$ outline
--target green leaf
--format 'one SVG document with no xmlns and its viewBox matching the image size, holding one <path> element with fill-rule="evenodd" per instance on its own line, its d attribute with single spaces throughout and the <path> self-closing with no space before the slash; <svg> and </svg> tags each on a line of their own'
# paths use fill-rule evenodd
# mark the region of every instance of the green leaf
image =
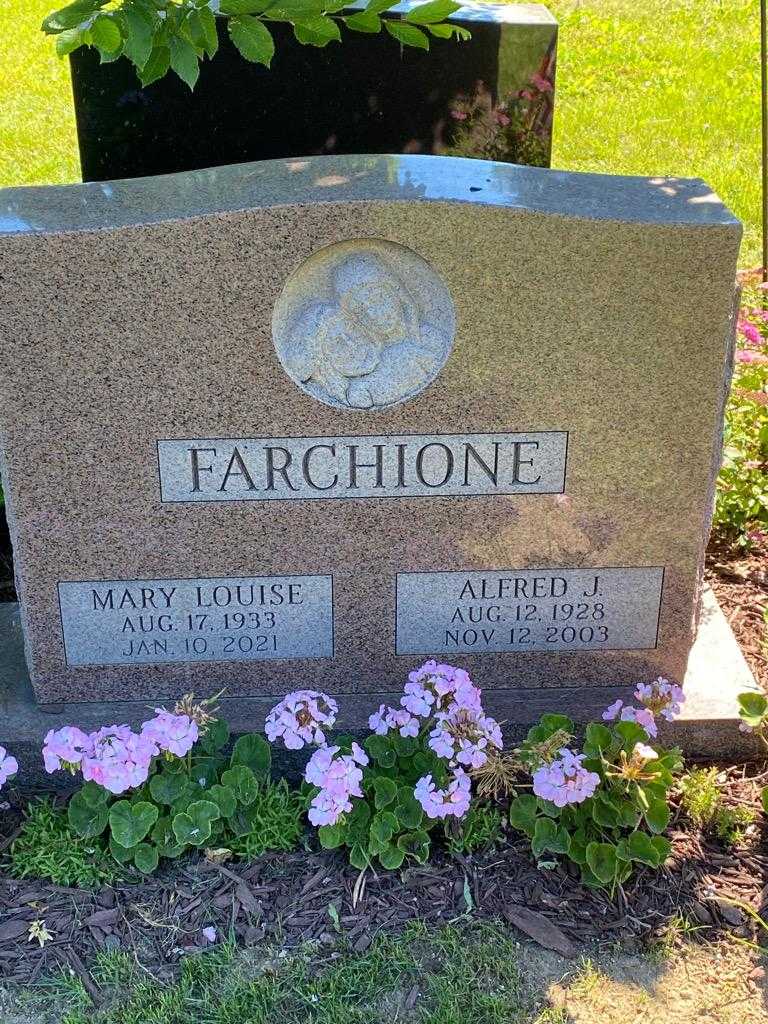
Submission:
<svg viewBox="0 0 768 1024">
<path fill-rule="evenodd" d="M 235 793 L 232 789 L 215 783 L 206 793 L 206 798 L 215 803 L 219 808 L 221 817 L 227 818 L 232 816 L 235 812 L 237 807 L 237 798 Z"/>
<path fill-rule="evenodd" d="M 417 863 L 424 864 L 428 860 L 430 848 L 430 839 L 428 834 L 422 830 L 418 830 L 401 834 L 397 841 L 397 846 L 408 856 L 412 857 Z"/>
<path fill-rule="evenodd" d="M 348 841 L 354 844 L 367 842 L 371 817 L 371 810 L 369 805 L 366 800 L 358 799 L 353 803 L 353 809 L 346 818 L 345 823 L 348 835 Z"/>
<path fill-rule="evenodd" d="M 325 849 L 334 849 L 344 844 L 345 840 L 345 827 L 338 822 L 333 825 L 324 825 L 319 827 L 318 832 L 318 836 L 321 846 Z"/>
<path fill-rule="evenodd" d="M 372 12 L 365 11 L 345 17 L 344 21 L 347 27 L 353 30 L 365 33 L 376 33 L 380 32 L 382 25 L 382 20 L 378 15 Z"/>
<path fill-rule="evenodd" d="M 547 729 L 548 735 L 552 735 L 558 731 L 564 731 L 571 734 L 575 733 L 575 725 L 572 719 L 567 716 L 556 713 L 546 713 L 540 717 L 540 725 Z"/>
<path fill-rule="evenodd" d="M 103 58 L 116 53 L 120 50 L 122 43 L 122 34 L 118 23 L 116 19 L 106 14 L 100 14 L 94 21 L 90 29 L 90 37 L 93 43 L 99 50 Z"/>
<path fill-rule="evenodd" d="M 663 864 L 669 856 L 672 849 L 672 845 L 670 841 L 664 837 L 656 834 L 655 836 L 651 837 L 651 842 L 658 854 L 659 860 L 659 866 Z"/>
<path fill-rule="evenodd" d="M 220 817 L 219 807 L 213 802 L 206 800 L 201 800 L 190 804 L 188 811 L 175 815 L 171 824 L 178 843 L 185 845 L 201 846 L 211 837 L 212 823 Z"/>
<path fill-rule="evenodd" d="M 153 47 L 151 54 L 145 65 L 140 69 L 139 76 L 142 87 L 146 87 L 163 77 L 168 71 L 170 67 L 170 48 L 166 45 L 158 45 Z"/>
<path fill-rule="evenodd" d="M 349 859 L 350 865 L 358 870 L 363 870 L 370 866 L 370 859 L 366 850 L 361 844 L 357 843 L 350 849 Z"/>
<path fill-rule="evenodd" d="M 375 804 L 376 810 L 380 810 L 394 801 L 398 794 L 398 788 L 396 783 L 392 780 L 382 776 L 374 778 L 373 784 L 375 793 Z"/>
<path fill-rule="evenodd" d="M 399 825 L 396 816 L 390 812 L 386 811 L 382 811 L 375 815 L 371 824 L 370 831 L 370 837 L 379 843 L 386 843 L 398 831 Z"/>
<path fill-rule="evenodd" d="M 188 23 L 193 42 L 198 48 L 204 50 L 211 59 L 218 50 L 218 36 L 215 17 L 207 6 L 193 11 L 188 15 Z M 229 730 L 224 720 L 217 720 L 210 725 L 203 739 L 204 743 L 207 739 L 214 750 L 220 750 L 226 743 L 229 736 Z M 218 737 L 226 733 L 226 739 L 222 742 L 218 742 Z"/>
<path fill-rule="evenodd" d="M 83 838 L 92 838 L 101 834 L 104 830 L 107 824 L 109 816 L 109 808 L 106 801 L 98 801 L 92 798 L 89 786 L 99 789 L 103 793 L 107 792 L 91 783 L 86 783 L 80 790 L 73 795 L 69 802 L 68 809 L 68 821 L 76 833 Z"/>
<path fill-rule="evenodd" d="M 414 26 L 400 21 L 386 20 L 384 23 L 386 31 L 403 45 L 429 50 L 429 39 L 422 31 Z"/>
<path fill-rule="evenodd" d="M 122 15 L 126 29 L 126 36 L 122 51 L 134 64 L 139 69 L 143 68 L 149 59 L 152 50 L 154 31 L 154 24 L 150 15 L 139 8 L 133 7 L 123 7 Z"/>
<path fill-rule="evenodd" d="M 248 15 L 244 15 L 230 19 L 228 29 L 231 40 L 245 59 L 262 64 L 269 68 L 275 51 L 274 42 L 268 29 L 257 19 Z"/>
<path fill-rule="evenodd" d="M 630 721 L 618 721 L 614 727 L 614 731 L 621 738 L 623 747 L 628 751 L 632 750 L 637 742 L 647 743 L 649 738 L 647 733 L 641 726 L 634 722 Z"/>
<path fill-rule="evenodd" d="M 158 852 L 156 848 L 145 843 L 140 843 L 135 848 L 133 855 L 134 863 L 138 870 L 145 874 L 150 874 L 157 868 L 159 860 Z"/>
<path fill-rule="evenodd" d="M 42 30 L 47 34 L 57 34 L 66 30 L 78 27 L 109 1 L 107 0 L 74 0 L 76 1 L 50 14 L 42 21 Z"/>
<path fill-rule="evenodd" d="M 400 0 L 369 0 L 366 6 L 366 13 L 374 13 L 379 14 L 397 5 Z"/>
<path fill-rule="evenodd" d="M 463 26 L 453 23 L 439 23 L 426 26 L 430 34 L 438 38 L 445 39 L 455 38 L 462 42 L 471 39 L 471 32 Z"/>
<path fill-rule="evenodd" d="M 393 748 L 398 756 L 405 757 L 409 757 L 413 755 L 418 748 L 418 740 L 414 737 L 406 736 L 402 736 L 397 732 L 393 732 L 391 739 Z"/>
<path fill-rule="evenodd" d="M 652 839 L 645 832 L 635 831 L 628 836 L 627 845 L 628 851 L 632 860 L 643 863 L 655 868 L 660 864 L 659 852 L 654 845 Z"/>
<path fill-rule="evenodd" d="M 116 843 L 126 848 L 133 848 L 143 840 L 157 820 L 159 815 L 158 807 L 148 802 L 144 801 L 133 804 L 126 800 L 118 800 L 109 810 L 109 823 L 112 836 Z"/>
<path fill-rule="evenodd" d="M 760 797 L 763 808 L 766 814 L 768 814 L 768 787 L 764 787 L 761 791 Z"/>
<path fill-rule="evenodd" d="M 55 44 L 57 55 L 61 57 L 65 56 L 72 52 L 84 44 L 85 40 L 83 32 L 78 28 L 73 28 L 65 30 L 56 36 Z"/>
<path fill-rule="evenodd" d="M 422 807 L 413 796 L 412 791 L 405 787 L 399 790 L 397 802 L 394 811 L 400 825 L 406 829 L 418 829 L 423 820 L 424 814 Z"/>
<path fill-rule="evenodd" d="M 263 736 L 256 734 L 248 734 L 238 738 L 234 745 L 230 761 L 230 766 L 244 765 L 249 767 L 258 780 L 265 780 L 269 778 L 271 770 L 271 749 L 269 744 Z"/>
<path fill-rule="evenodd" d="M 567 853 L 569 848 L 569 840 L 567 831 L 563 827 L 558 827 L 552 819 L 543 817 L 537 819 L 531 844 L 532 852 L 537 859 L 541 857 L 544 852 L 549 851 L 556 853 Z"/>
<path fill-rule="evenodd" d="M 618 861 L 615 846 L 608 843 L 591 842 L 587 845 L 586 852 L 587 865 L 594 876 L 602 883 L 609 884 L 614 880 L 618 869 Z"/>
<path fill-rule="evenodd" d="M 617 827 L 621 821 L 621 815 L 610 799 L 599 793 L 592 802 L 592 816 L 597 824 L 610 828 Z"/>
<path fill-rule="evenodd" d="M 185 775 L 178 773 L 171 773 L 162 770 L 150 779 L 149 788 L 152 799 L 158 803 L 170 805 L 180 799 L 189 785 L 189 781 Z"/>
<path fill-rule="evenodd" d="M 333 41 L 340 41 L 341 36 L 338 24 L 332 19 L 323 15 L 304 17 L 294 22 L 294 33 L 298 41 L 304 44 L 322 47 Z"/>
<path fill-rule="evenodd" d="M 172 859 L 178 857 L 184 850 L 184 846 L 178 843 L 174 834 L 170 817 L 165 816 L 161 816 L 158 820 L 150 833 L 150 837 L 153 844 L 157 847 L 159 855 Z"/>
<path fill-rule="evenodd" d="M 509 819 L 512 826 L 532 838 L 535 830 L 538 813 L 538 802 L 535 796 L 529 795 L 523 795 L 514 798 L 510 804 Z"/>
<path fill-rule="evenodd" d="M 647 824 L 651 831 L 658 834 L 664 831 L 669 823 L 670 815 L 670 810 L 665 800 L 654 798 L 648 799 L 648 806 L 644 811 L 643 815 Z"/>
<path fill-rule="evenodd" d="M 243 764 L 239 764 L 221 773 L 221 784 L 233 792 L 238 802 L 246 806 L 253 803 L 258 793 L 258 783 L 251 768 Z"/>
<path fill-rule="evenodd" d="M 110 852 L 117 863 L 123 865 L 129 863 L 133 858 L 134 850 L 120 846 L 119 844 L 115 842 L 114 838 L 110 836 L 109 843 Z"/>
<path fill-rule="evenodd" d="M 426 25 L 443 21 L 452 14 L 459 10 L 461 5 L 451 0 L 431 0 L 412 9 L 405 17 L 405 21 L 418 25 Z"/>
<path fill-rule="evenodd" d="M 232 15 L 236 16 L 254 14 L 262 12 L 274 5 L 274 0 L 221 0 L 219 7 L 220 13 L 224 15 Z"/>
<path fill-rule="evenodd" d="M 754 692 L 746 692 L 738 695 L 739 714 L 743 721 L 752 728 L 756 728 L 760 726 L 763 718 L 768 710 L 768 700 L 763 694 Z"/>
<path fill-rule="evenodd" d="M 606 749 L 611 745 L 612 737 L 610 729 L 603 725 L 598 723 L 592 722 L 586 727 L 584 750 L 590 753 Z"/>
<path fill-rule="evenodd" d="M 402 864 L 406 854 L 396 845 L 390 844 L 379 853 L 379 859 L 383 867 L 388 870 L 397 870 Z"/>
<path fill-rule="evenodd" d="M 364 744 L 367 753 L 382 767 L 386 768 L 394 766 L 396 759 L 396 754 L 388 737 L 374 734 L 367 738 Z"/>
<path fill-rule="evenodd" d="M 171 36 L 169 41 L 170 55 L 170 68 L 193 90 L 199 76 L 199 62 L 197 53 L 193 45 L 179 36 Z"/>
</svg>

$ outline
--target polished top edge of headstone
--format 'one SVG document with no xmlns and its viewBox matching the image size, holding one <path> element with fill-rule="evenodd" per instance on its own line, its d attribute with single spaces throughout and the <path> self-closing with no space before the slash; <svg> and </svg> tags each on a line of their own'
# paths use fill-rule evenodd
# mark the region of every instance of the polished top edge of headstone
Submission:
<svg viewBox="0 0 768 1024">
<path fill-rule="evenodd" d="M 563 171 L 455 157 L 415 155 L 336 155 L 251 162 L 167 175 L 68 185 L 19 187 L 0 190 L 0 234 L 57 233 L 109 229 L 272 207 L 327 203 L 379 202 L 392 203 L 415 201 L 501 207 L 582 219 L 703 227 L 724 226 L 740 232 L 740 223 L 702 180 L 665 177 L 631 177 Z"/>
<path fill-rule="evenodd" d="M 460 9 L 449 16 L 449 20 L 519 26 L 524 25 L 542 25 L 557 26 L 558 22 L 546 5 L 536 3 L 526 4 L 488 3 L 468 1 Z M 387 10 L 388 14 L 405 15 L 418 5 L 423 4 L 424 0 L 402 0 L 397 5 Z M 350 8 L 365 9 L 369 0 L 354 0 L 349 4 Z"/>
</svg>

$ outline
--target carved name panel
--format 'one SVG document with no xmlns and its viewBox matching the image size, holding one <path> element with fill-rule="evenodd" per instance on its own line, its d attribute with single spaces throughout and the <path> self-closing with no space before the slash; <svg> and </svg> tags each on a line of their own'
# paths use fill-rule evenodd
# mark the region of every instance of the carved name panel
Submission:
<svg viewBox="0 0 768 1024">
<path fill-rule="evenodd" d="M 333 629 L 332 577 L 323 575 L 250 578 L 217 578 L 154 580 L 126 580 L 59 582 L 58 589 L 67 665 L 118 665 L 213 661 L 257 661 L 288 658 L 333 658 Z"/>
<path fill-rule="evenodd" d="M 664 569 L 660 567 L 589 568 L 571 569 L 540 569 L 476 572 L 400 573 L 397 578 L 396 645 L 397 654 L 533 652 L 647 649 L 656 648 Z"/>
<path fill-rule="evenodd" d="M 454 496 L 525 493 L 560 493 L 564 490 L 568 436 L 563 430 L 550 432 L 453 435 L 406 435 L 339 437 L 160 440 L 157 444 L 161 497 L 164 502 L 209 502 L 213 501 Z"/>
</svg>

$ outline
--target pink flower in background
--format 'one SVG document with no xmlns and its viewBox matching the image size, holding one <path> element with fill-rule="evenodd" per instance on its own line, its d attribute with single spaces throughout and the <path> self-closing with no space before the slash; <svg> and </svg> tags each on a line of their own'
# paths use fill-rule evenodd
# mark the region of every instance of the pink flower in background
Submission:
<svg viewBox="0 0 768 1024">
<path fill-rule="evenodd" d="M 466 112 L 454 109 L 455 110 L 451 110 L 451 116 L 454 120 L 461 121 L 466 120 L 468 116 Z"/>
<path fill-rule="evenodd" d="M 561 748 L 558 759 L 537 769 L 533 775 L 533 791 L 536 796 L 553 803 L 560 808 L 570 804 L 580 803 L 593 796 L 600 782 L 599 774 L 584 769 L 582 765 L 584 757 L 567 748 Z"/>
<path fill-rule="evenodd" d="M 215 943 L 217 940 L 217 929 L 213 926 L 208 926 L 203 928 L 201 933 L 206 943 L 211 944 Z"/>
<path fill-rule="evenodd" d="M 114 794 L 119 794 L 143 784 L 148 777 L 152 758 L 159 753 L 158 747 L 149 737 L 135 733 L 126 725 L 119 726 L 103 727 L 92 735 L 93 748 L 81 761 L 83 779 L 99 784 Z"/>
<path fill-rule="evenodd" d="M 52 773 L 67 765 L 73 766 L 81 763 L 83 757 L 93 750 L 93 738 L 76 727 L 66 726 L 58 730 L 49 730 L 45 737 L 42 751 L 45 768 L 47 773 Z"/>
<path fill-rule="evenodd" d="M 624 703 L 621 699 L 617 699 L 614 703 L 609 706 L 602 714 L 602 719 L 605 721 L 614 721 L 619 715 Z"/>
<path fill-rule="evenodd" d="M 156 717 L 142 724 L 142 735 L 157 745 L 160 750 L 173 754 L 179 757 L 184 757 L 192 748 L 199 737 L 199 731 L 197 723 L 187 715 L 175 715 L 162 708 L 156 708 Z"/>
<path fill-rule="evenodd" d="M 535 72 L 529 79 L 530 83 L 536 87 L 541 92 L 549 92 L 553 91 L 553 85 L 548 79 L 539 72 Z"/>
<path fill-rule="evenodd" d="M 286 749 L 299 750 L 306 744 L 322 745 L 325 741 L 324 728 L 330 728 L 335 724 L 338 707 L 335 701 L 324 693 L 308 690 L 300 690 L 289 694 L 269 712 L 265 724 L 265 732 L 271 743 L 282 737 Z"/>
<path fill-rule="evenodd" d="M 13 756 L 9 755 L 7 751 L 4 747 L 0 746 L 0 788 L 13 776 L 17 774 L 18 770 L 18 762 Z"/>
<path fill-rule="evenodd" d="M 452 779 L 447 788 L 443 789 L 437 789 L 430 774 L 419 779 L 414 789 L 414 795 L 429 819 L 443 819 L 450 816 L 462 818 L 469 809 L 471 797 L 471 780 L 464 770 L 460 768 L 456 768 L 453 773 Z"/>
<path fill-rule="evenodd" d="M 757 346 L 761 346 L 764 340 L 757 326 L 744 319 L 739 319 L 737 325 L 737 329 L 750 344 Z"/>
<path fill-rule="evenodd" d="M 764 364 L 768 364 L 768 357 L 762 353 L 744 349 L 736 349 L 735 356 L 736 361 L 743 363 Z"/>
<path fill-rule="evenodd" d="M 505 127 L 509 125 L 511 120 L 508 114 L 504 112 L 497 110 L 495 114 L 496 120 L 498 124 Z"/>
<path fill-rule="evenodd" d="M 658 730 L 653 713 L 647 708 L 642 708 L 638 709 L 630 706 L 625 706 L 621 712 L 620 719 L 623 721 L 632 721 L 641 726 L 648 734 L 651 738 L 656 738 L 658 734 Z"/>
</svg>

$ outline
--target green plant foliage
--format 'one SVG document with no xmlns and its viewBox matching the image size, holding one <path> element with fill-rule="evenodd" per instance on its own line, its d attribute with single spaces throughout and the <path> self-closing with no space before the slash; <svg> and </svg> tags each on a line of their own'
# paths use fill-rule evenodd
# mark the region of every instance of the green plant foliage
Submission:
<svg viewBox="0 0 768 1024">
<path fill-rule="evenodd" d="M 681 793 L 681 805 L 686 814 L 695 825 L 700 828 L 708 827 L 714 820 L 721 802 L 720 787 L 717 780 L 718 772 L 716 767 L 693 769 L 682 778 L 680 783 Z"/>
<path fill-rule="evenodd" d="M 594 794 L 578 803 L 567 804 L 561 808 L 532 794 L 520 794 L 511 801 L 509 815 L 510 824 L 529 838 L 533 854 L 540 860 L 562 855 L 579 866 L 585 885 L 611 889 L 627 879 L 637 864 L 658 868 L 670 854 L 670 842 L 662 836 L 670 817 L 668 794 L 682 765 L 679 751 L 655 748 L 656 758 L 647 760 L 641 749 L 647 750 L 648 735 L 636 722 L 620 720 L 610 726 L 595 722 L 587 726 L 583 748 L 585 771 L 598 774 L 600 782 Z M 569 742 L 575 731 L 575 724 L 563 716 L 546 714 L 529 732 L 519 752 L 522 763 L 531 766 L 540 764 Z"/>
<path fill-rule="evenodd" d="M 756 821 L 757 813 L 753 808 L 746 806 L 721 806 L 717 811 L 714 820 L 714 829 L 717 836 L 727 847 L 734 847 L 742 845 L 746 840 L 749 827 Z"/>
<path fill-rule="evenodd" d="M 474 801 L 463 818 L 454 822 L 446 823 L 445 829 L 448 849 L 453 854 L 467 855 L 493 846 L 500 840 L 502 824 L 502 815 L 500 810 L 495 806 Z"/>
<path fill-rule="evenodd" d="M 446 763 L 411 737 L 401 737 L 396 730 L 385 735 L 372 734 L 365 740 L 364 747 L 370 759 L 363 784 L 363 798 L 355 801 L 352 811 L 335 824 L 322 826 L 317 830 L 321 846 L 326 849 L 347 848 L 351 865 L 360 870 L 377 862 L 385 869 L 392 870 L 402 867 L 408 860 L 421 864 L 427 861 L 430 851 L 430 831 L 436 822 L 427 818 L 413 794 L 415 784 L 424 775 L 431 774 L 438 788 L 447 776 Z M 339 737 L 335 742 L 345 754 L 351 750 L 351 738 Z M 311 799 L 318 790 L 314 787 L 309 794 Z"/>
<path fill-rule="evenodd" d="M 70 824 L 66 810 L 57 808 L 49 799 L 40 799 L 30 803 L 20 833 L 11 845 L 9 869 L 10 874 L 17 878 L 36 877 L 47 879 L 60 886 L 88 887 L 115 880 L 119 872 L 108 851 L 103 838 L 83 837 Z"/>
<path fill-rule="evenodd" d="M 144 87 L 172 71 L 193 90 L 199 76 L 201 61 L 212 58 L 218 50 L 217 18 L 226 21 L 229 37 L 244 59 L 269 67 L 276 51 L 269 24 L 290 23 L 298 42 L 319 47 L 341 40 L 341 28 L 367 33 L 379 33 L 383 27 L 400 45 L 429 50 L 430 38 L 467 40 L 469 33 L 464 27 L 444 21 L 461 6 L 453 0 L 431 0 L 416 7 L 400 19 L 382 19 L 379 15 L 397 5 L 398 0 L 369 0 L 365 10 L 349 14 L 340 13 L 348 6 L 345 0 L 116 0 L 77 0 L 45 17 L 42 28 L 45 33 L 56 36 L 56 51 L 61 57 L 84 45 L 97 48 L 103 63 L 124 56 L 132 62 Z"/>
<path fill-rule="evenodd" d="M 170 757 L 156 760 L 146 784 L 118 799 L 93 782 L 85 783 L 70 801 L 67 816 L 68 826 L 81 842 L 89 840 L 120 865 L 131 865 L 145 874 L 154 871 L 162 858 L 175 859 L 187 850 L 215 846 L 233 849 L 237 856 L 252 857 L 268 849 L 289 850 L 295 846 L 301 833 L 306 795 L 290 790 L 284 780 L 277 784 L 270 782 L 271 749 L 262 736 L 248 735 L 237 740 L 228 759 L 222 752 L 230 737 L 226 723 L 216 721 L 185 758 Z"/>
<path fill-rule="evenodd" d="M 721 538 L 739 548 L 750 548 L 757 542 L 768 540 L 768 406 L 764 400 L 768 386 L 768 324 L 764 318 L 762 296 L 745 281 L 737 332 L 736 361 L 730 396 L 726 410 L 723 459 L 717 485 L 714 527 Z"/>
<path fill-rule="evenodd" d="M 228 846 L 236 857 L 250 861 L 268 851 L 290 851 L 298 847 L 304 826 L 303 821 L 307 804 L 306 796 L 299 791 L 290 788 L 286 780 L 282 779 L 276 783 L 269 781 L 260 783 L 254 800 L 243 814 L 249 830 L 228 841 Z"/>
</svg>

